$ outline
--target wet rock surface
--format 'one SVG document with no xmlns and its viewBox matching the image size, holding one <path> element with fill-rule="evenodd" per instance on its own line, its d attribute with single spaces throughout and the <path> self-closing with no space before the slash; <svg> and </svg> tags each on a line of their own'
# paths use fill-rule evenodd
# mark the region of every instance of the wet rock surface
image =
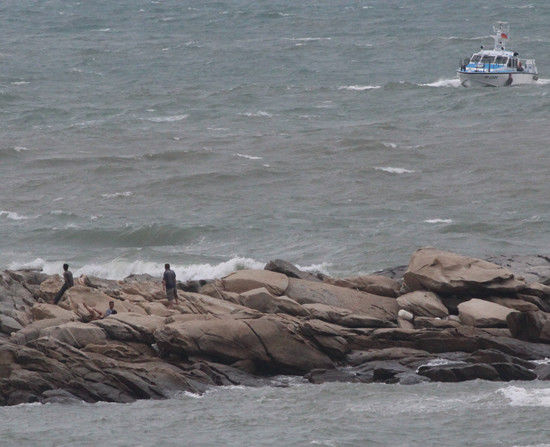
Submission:
<svg viewBox="0 0 550 447">
<path fill-rule="evenodd" d="M 75 278 L 75 286 L 67 291 L 57 307 L 51 302 L 61 284 L 61 277 L 33 271 L 7 271 L 0 273 L 0 405 L 11 405 L 26 402 L 70 402 L 74 400 L 128 402 L 137 399 L 160 399 L 182 390 L 200 393 L 212 386 L 241 384 L 249 386 L 274 385 L 276 373 L 300 375 L 313 384 L 334 381 L 369 383 L 374 382 L 410 384 L 426 381 L 509 380 L 550 380 L 550 369 L 545 359 L 550 358 L 550 297 L 548 284 L 550 264 L 545 256 L 497 257 L 491 262 L 426 247 L 414 253 L 407 269 L 390 269 L 371 275 L 340 279 L 302 271 L 284 260 L 271 261 L 264 270 L 241 270 L 215 281 L 196 281 L 178 284 L 178 302 L 169 307 L 159 278 L 138 274 L 121 281 L 89 277 Z M 111 300 L 118 313 L 101 319 Z"/>
</svg>

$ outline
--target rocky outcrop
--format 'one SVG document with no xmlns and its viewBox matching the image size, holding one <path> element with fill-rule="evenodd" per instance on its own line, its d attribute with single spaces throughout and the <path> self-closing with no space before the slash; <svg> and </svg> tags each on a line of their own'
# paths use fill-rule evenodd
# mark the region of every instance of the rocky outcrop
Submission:
<svg viewBox="0 0 550 447">
<path fill-rule="evenodd" d="M 417 250 L 412 256 L 407 270 L 404 276 L 404 283 L 409 291 L 426 290 L 447 295 L 477 296 L 485 294 L 500 292 L 506 294 L 516 294 L 527 287 L 525 281 L 517 279 L 511 271 L 498 265 L 486 261 L 428 247 Z"/>
<path fill-rule="evenodd" d="M 528 280 L 502 266 L 434 249 L 421 249 L 412 256 L 401 290 L 399 280 L 372 275 L 341 279 L 310 274 L 278 259 L 265 270 L 240 270 L 219 280 L 178 283 L 178 302 L 169 308 L 159 278 L 139 274 L 120 281 L 88 277 L 75 278 L 75 286 L 66 292 L 59 306 L 47 303 L 61 286 L 61 277 L 28 271 L 7 271 L 0 274 L 0 405 L 27 402 L 69 402 L 73 400 L 126 402 L 144 398 L 163 398 L 176 391 L 202 392 L 210 386 L 239 384 L 253 386 L 277 383 L 274 374 L 300 374 L 313 383 L 336 381 L 414 384 L 427 381 L 500 380 L 549 380 L 550 373 L 544 360 L 550 357 L 549 293 L 543 277 L 530 271 Z M 111 299 L 118 313 L 101 319 Z"/>
</svg>

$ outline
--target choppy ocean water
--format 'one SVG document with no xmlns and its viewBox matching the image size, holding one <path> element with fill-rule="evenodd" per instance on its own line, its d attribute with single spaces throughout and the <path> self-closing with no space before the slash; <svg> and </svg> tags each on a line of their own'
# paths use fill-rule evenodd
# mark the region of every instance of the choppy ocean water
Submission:
<svg viewBox="0 0 550 447">
<path fill-rule="evenodd" d="M 164 261 L 173 263 L 181 279 L 218 276 L 239 266 L 257 266 L 276 256 L 338 274 L 365 272 L 406 262 L 413 249 L 427 244 L 475 255 L 547 252 L 550 211 L 549 153 L 550 69 L 550 5 L 544 1 L 473 1 L 466 4 L 451 1 L 231 2 L 144 1 L 24 1 L 0 3 L 0 24 L 3 34 L 0 56 L 0 266 L 38 265 L 53 273 L 66 259 L 76 271 L 118 278 L 133 272 L 156 272 Z M 456 63 L 483 44 L 490 45 L 490 24 L 499 19 L 512 23 L 511 46 L 525 56 L 536 56 L 541 79 L 538 85 L 504 89 L 463 89 L 455 80 Z"/>
<path fill-rule="evenodd" d="M 0 409 L 0 444 L 8 446 L 16 445 L 37 446 L 49 445 L 174 446 L 188 445 L 263 446 L 390 446 L 421 446 L 434 445 L 457 446 L 550 446 L 550 429 L 547 422 L 550 411 L 550 390 L 539 383 L 495 383 L 475 381 L 461 384 L 426 384 L 406 386 L 371 384 L 357 384 L 293 385 L 288 388 L 265 387 L 261 388 L 225 387 L 214 389 L 201 396 L 186 393 L 165 401 L 139 401 L 132 404 L 26 404 Z"/>
</svg>

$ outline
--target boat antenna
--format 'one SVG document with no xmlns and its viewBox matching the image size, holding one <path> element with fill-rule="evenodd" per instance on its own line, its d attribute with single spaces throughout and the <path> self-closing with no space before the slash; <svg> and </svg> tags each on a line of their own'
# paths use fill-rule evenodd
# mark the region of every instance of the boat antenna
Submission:
<svg viewBox="0 0 550 447">
<path fill-rule="evenodd" d="M 501 49 L 504 50 L 506 41 L 509 39 L 510 31 L 510 27 L 508 22 L 504 22 L 498 21 L 493 26 L 493 30 L 494 34 L 492 36 L 495 42 L 494 47 L 495 50 Z"/>
</svg>

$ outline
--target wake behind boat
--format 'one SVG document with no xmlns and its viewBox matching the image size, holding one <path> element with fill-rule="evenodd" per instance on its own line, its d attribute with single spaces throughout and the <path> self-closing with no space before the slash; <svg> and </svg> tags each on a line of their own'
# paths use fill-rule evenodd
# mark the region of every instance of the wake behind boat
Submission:
<svg viewBox="0 0 550 447">
<path fill-rule="evenodd" d="M 477 85 L 498 87 L 525 84 L 534 84 L 538 79 L 538 73 L 534 59 L 520 59 L 518 52 L 505 49 L 505 43 L 509 38 L 510 25 L 506 22 L 497 22 L 493 27 L 494 50 L 486 50 L 481 47 L 481 51 L 473 54 L 471 58 L 464 60 L 457 72 L 461 85 L 468 87 Z"/>
</svg>

